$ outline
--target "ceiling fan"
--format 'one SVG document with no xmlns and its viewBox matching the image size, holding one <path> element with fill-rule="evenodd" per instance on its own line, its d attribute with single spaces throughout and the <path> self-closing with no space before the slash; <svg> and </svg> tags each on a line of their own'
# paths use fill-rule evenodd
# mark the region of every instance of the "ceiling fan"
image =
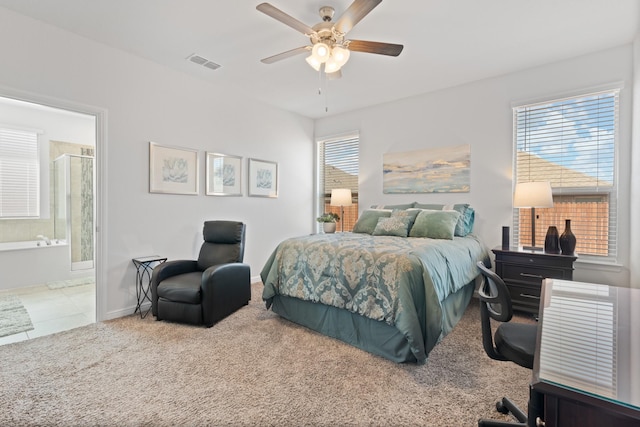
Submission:
<svg viewBox="0 0 640 427">
<path fill-rule="evenodd" d="M 267 65 L 302 53 L 312 52 L 305 60 L 317 71 L 324 72 L 328 78 L 337 78 L 341 76 L 341 68 L 348 60 L 352 51 L 393 56 L 397 56 L 403 51 L 403 45 L 359 40 L 348 40 L 344 37 L 352 28 L 376 7 L 383 0 L 355 0 L 334 23 L 332 19 L 335 11 L 332 6 L 324 6 L 319 9 L 319 14 L 323 21 L 311 27 L 294 18 L 268 3 L 259 4 L 256 9 L 302 33 L 309 38 L 311 45 L 303 46 L 268 57 L 260 60 Z"/>
</svg>

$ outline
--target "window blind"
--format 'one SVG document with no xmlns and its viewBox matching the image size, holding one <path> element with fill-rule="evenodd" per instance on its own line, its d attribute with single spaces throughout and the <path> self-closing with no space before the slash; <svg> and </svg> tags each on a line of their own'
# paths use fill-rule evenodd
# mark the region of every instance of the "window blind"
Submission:
<svg viewBox="0 0 640 427">
<path fill-rule="evenodd" d="M 28 131 L 0 128 L 0 218 L 39 217 L 39 190 L 40 168 L 37 132 Z"/>
<path fill-rule="evenodd" d="M 617 374 L 618 348 L 617 325 L 617 301 L 614 295 L 605 295 L 607 286 L 597 286 L 598 296 L 586 294 L 577 286 L 572 286 L 572 282 L 566 282 L 566 291 L 555 291 L 562 286 L 558 282 L 554 282 L 554 295 L 549 306 L 545 308 L 544 313 L 540 355 L 540 378 L 587 390 L 609 398 L 616 398 L 618 386 Z"/>
<path fill-rule="evenodd" d="M 616 144 L 618 127 L 619 91 L 614 90 L 514 108 L 514 183 L 534 181 L 549 181 L 553 189 L 554 208 L 537 209 L 536 241 L 543 241 L 548 227 L 554 225 L 562 234 L 566 219 L 571 219 L 571 228 L 577 239 L 576 253 L 615 259 L 617 252 Z M 514 209 L 514 239 L 518 245 L 530 244 L 530 209 Z"/>
<path fill-rule="evenodd" d="M 340 214 L 340 208 L 330 207 L 331 190 L 341 188 L 351 189 L 352 194 L 353 206 L 344 208 L 344 230 L 351 230 L 357 219 L 358 213 L 358 185 L 359 163 L 359 134 L 356 132 L 348 134 L 318 140 L 318 192 L 320 209 L 324 212 L 334 212 Z"/>
</svg>

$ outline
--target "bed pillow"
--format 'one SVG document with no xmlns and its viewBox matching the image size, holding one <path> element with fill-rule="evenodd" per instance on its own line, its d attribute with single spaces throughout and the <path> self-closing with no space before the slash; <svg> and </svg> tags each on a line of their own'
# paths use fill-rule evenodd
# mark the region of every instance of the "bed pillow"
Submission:
<svg viewBox="0 0 640 427">
<path fill-rule="evenodd" d="M 377 224 L 379 218 L 386 217 L 390 217 L 392 212 L 391 210 L 383 209 L 369 209 L 363 211 L 354 226 L 353 231 L 355 233 L 361 233 L 372 234 Z"/>
<path fill-rule="evenodd" d="M 407 237 L 409 228 L 410 218 L 408 217 L 393 216 L 388 218 L 384 217 L 379 218 L 376 226 L 372 234 L 372 235 L 377 236 L 388 236 Z"/>
<path fill-rule="evenodd" d="M 396 209 L 392 211 L 391 217 L 408 218 L 409 222 L 409 227 L 408 225 L 409 230 L 410 230 L 414 223 L 417 216 L 421 211 L 422 210 L 418 209 L 411 208 L 404 210 Z"/>
<path fill-rule="evenodd" d="M 452 240 L 454 236 L 457 223 L 460 217 L 460 212 L 453 210 L 422 210 L 417 216 L 413 226 L 410 230 L 409 237 L 424 237 L 436 239 L 445 239 Z"/>
<path fill-rule="evenodd" d="M 413 208 L 415 204 L 415 202 L 411 202 L 413 203 L 404 204 L 386 205 L 372 205 L 371 208 L 378 209 L 399 209 L 403 210 L 411 208 Z"/>
<path fill-rule="evenodd" d="M 434 204 L 422 204 L 416 202 L 415 207 L 420 209 L 441 210 L 457 210 L 461 215 L 456 226 L 455 235 L 463 237 L 472 232 L 473 230 L 475 216 L 475 212 L 473 208 L 471 208 L 469 204 L 456 204 L 452 205 Z"/>
</svg>

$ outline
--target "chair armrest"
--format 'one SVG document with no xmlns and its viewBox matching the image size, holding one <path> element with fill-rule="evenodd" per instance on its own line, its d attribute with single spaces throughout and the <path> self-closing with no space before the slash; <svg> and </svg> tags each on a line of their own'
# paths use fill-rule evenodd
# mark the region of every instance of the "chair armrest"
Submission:
<svg viewBox="0 0 640 427">
<path fill-rule="evenodd" d="M 203 290 L 207 286 L 214 280 L 228 280 L 232 281 L 241 279 L 243 274 L 250 270 L 249 264 L 239 263 L 226 263 L 212 266 L 208 268 L 203 272 L 202 281 Z"/>
<path fill-rule="evenodd" d="M 201 288 L 202 292 L 203 318 L 205 325 L 211 326 L 214 322 L 213 318 L 219 313 L 227 309 L 229 305 L 241 301 L 248 302 L 251 297 L 250 268 L 249 264 L 239 263 L 228 263 L 211 266 L 203 272 Z"/>
<path fill-rule="evenodd" d="M 197 261 L 193 260 L 174 260 L 162 263 L 154 267 L 151 279 L 152 303 L 152 314 L 157 317 L 157 302 L 158 298 L 157 293 L 157 287 L 159 283 L 167 278 L 177 275 L 192 272 L 198 270 Z"/>
</svg>

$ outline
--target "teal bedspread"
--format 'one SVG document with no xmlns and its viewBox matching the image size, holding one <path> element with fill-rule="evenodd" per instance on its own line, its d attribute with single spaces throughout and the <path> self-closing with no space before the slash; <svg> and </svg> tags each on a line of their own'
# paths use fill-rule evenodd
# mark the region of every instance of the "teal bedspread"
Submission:
<svg viewBox="0 0 640 427">
<path fill-rule="evenodd" d="M 442 301 L 472 281 L 478 274 L 476 262 L 487 258 L 487 251 L 476 236 L 456 237 L 452 240 L 382 236 L 353 233 L 335 233 L 293 238 L 283 241 L 270 256 L 260 275 L 264 285 L 263 296 L 268 308 L 277 294 L 336 307 L 395 327 L 406 337 L 417 360 L 423 362 L 432 348 L 446 334 Z"/>
</svg>

